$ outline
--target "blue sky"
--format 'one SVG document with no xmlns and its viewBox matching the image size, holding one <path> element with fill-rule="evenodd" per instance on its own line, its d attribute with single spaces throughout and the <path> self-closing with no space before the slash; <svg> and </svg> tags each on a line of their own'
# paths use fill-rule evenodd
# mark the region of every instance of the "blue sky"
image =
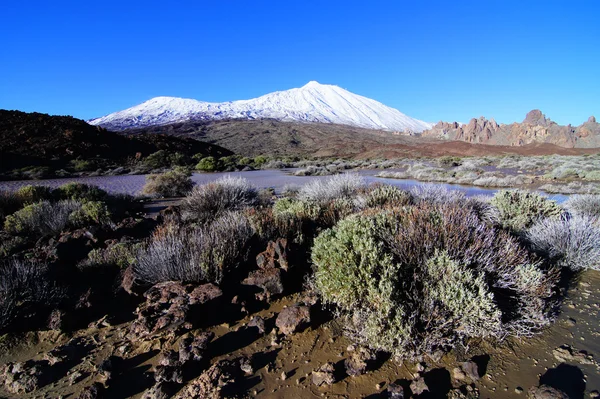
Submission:
<svg viewBox="0 0 600 399">
<path fill-rule="evenodd" d="M 88 119 L 129 107 L 161 94 L 208 101 L 223 101 L 252 98 L 273 91 L 299 87 L 311 80 L 337 85 L 396 108 L 410 116 L 427 121 L 461 121 L 480 116 L 493 117 L 499 122 L 521 121 L 529 110 L 537 107 L 557 123 L 578 125 L 594 114 L 600 118 L 600 1 L 501 1 L 491 0 L 469 1 L 311 1 L 133 1 L 71 2 L 59 1 L 5 1 L 0 12 L 0 108 L 68 115 Z"/>
</svg>

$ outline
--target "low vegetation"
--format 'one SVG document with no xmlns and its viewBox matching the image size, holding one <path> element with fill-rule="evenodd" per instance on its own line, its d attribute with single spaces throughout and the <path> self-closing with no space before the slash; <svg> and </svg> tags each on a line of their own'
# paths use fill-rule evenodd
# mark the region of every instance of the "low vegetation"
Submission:
<svg viewBox="0 0 600 399">
<path fill-rule="evenodd" d="M 191 179 L 191 173 L 181 168 L 177 168 L 175 169 L 164 173 L 149 175 L 147 178 L 147 182 L 143 189 L 143 193 L 153 196 L 166 197 L 182 197 L 188 194 L 192 189 L 194 185 L 193 181 Z"/>
</svg>

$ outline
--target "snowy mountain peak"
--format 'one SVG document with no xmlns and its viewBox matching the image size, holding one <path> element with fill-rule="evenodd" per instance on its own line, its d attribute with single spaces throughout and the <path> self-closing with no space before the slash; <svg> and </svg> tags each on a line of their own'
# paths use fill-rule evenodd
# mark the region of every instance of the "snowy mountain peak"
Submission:
<svg viewBox="0 0 600 399">
<path fill-rule="evenodd" d="M 131 108 L 89 121 L 90 124 L 102 126 L 110 130 L 119 130 L 197 120 L 232 119 L 258 119 L 267 118 L 287 121 L 325 123 L 333 123 L 382 130 L 419 132 L 431 128 L 431 124 L 409 117 L 397 110 L 371 99 L 350 92 L 337 86 L 321 84 L 316 81 L 311 81 L 300 88 L 270 93 L 254 99 L 219 103 L 213 103 L 174 97 L 156 97 Z"/>
</svg>

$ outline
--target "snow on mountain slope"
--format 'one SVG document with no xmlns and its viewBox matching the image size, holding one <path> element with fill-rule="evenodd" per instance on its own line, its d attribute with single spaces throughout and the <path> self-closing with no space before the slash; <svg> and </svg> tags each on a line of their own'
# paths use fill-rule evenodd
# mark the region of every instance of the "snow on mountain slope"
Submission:
<svg viewBox="0 0 600 399">
<path fill-rule="evenodd" d="M 409 117 L 397 110 L 371 99 L 357 95 L 334 85 L 324 85 L 312 81 L 302 87 L 272 93 L 253 99 L 219 103 L 204 102 L 195 100 L 170 97 L 157 97 L 131 108 L 88 121 L 93 125 L 99 125 L 111 130 L 122 130 L 130 128 L 167 124 L 191 120 L 231 119 L 250 119 L 269 118 L 285 121 L 332 123 L 382 130 L 419 132 L 431 128 L 432 124 Z"/>
</svg>

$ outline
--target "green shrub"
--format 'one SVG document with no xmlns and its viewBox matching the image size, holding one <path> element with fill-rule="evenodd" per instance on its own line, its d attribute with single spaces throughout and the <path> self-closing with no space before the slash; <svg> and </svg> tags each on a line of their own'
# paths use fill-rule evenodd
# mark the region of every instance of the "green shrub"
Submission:
<svg viewBox="0 0 600 399">
<path fill-rule="evenodd" d="M 246 260 L 248 244 L 254 233 L 248 221 L 243 215 L 235 213 L 226 213 L 208 224 L 194 228 L 184 227 L 171 223 L 164 224 L 155 230 L 147 248 L 139 253 L 134 268 L 134 272 L 139 279 L 152 284 L 163 281 L 208 282 L 220 283 L 225 275 L 238 266 L 242 262 Z"/>
<path fill-rule="evenodd" d="M 43 201 L 29 205 L 7 217 L 4 223 L 4 228 L 7 233 L 18 235 L 22 235 L 43 236 L 49 234 L 55 234 L 59 233 L 66 228 L 69 223 L 71 213 L 79 210 L 82 206 L 81 202 L 66 200 L 54 203 Z"/>
<path fill-rule="evenodd" d="M 95 162 L 89 160 L 85 160 L 77 159 L 78 160 L 73 160 L 72 159 L 71 164 L 74 170 L 78 172 L 94 170 L 98 167 L 97 166 Z"/>
<path fill-rule="evenodd" d="M 336 305 L 346 319 L 349 335 L 359 343 L 403 357 L 414 358 L 440 350 L 447 350 L 470 338 L 503 337 L 508 334 L 528 336 L 550 322 L 549 299 L 555 290 L 556 274 L 542 269 L 530 260 L 528 253 L 514 238 L 483 223 L 473 211 L 458 204 L 440 205 L 422 203 L 416 206 L 354 215 L 340 221 L 334 228 L 324 231 L 313 241 L 312 258 L 315 267 L 313 286 L 325 303 Z"/>
<path fill-rule="evenodd" d="M 549 199 L 536 193 L 520 190 L 503 190 L 497 192 L 491 200 L 491 204 L 497 208 L 499 212 L 500 223 L 503 227 L 516 231 L 520 231 L 532 225 L 538 218 L 553 217 L 561 216 L 562 210 L 556 202 Z"/>
<path fill-rule="evenodd" d="M 171 166 L 171 159 L 169 154 L 164 150 L 160 150 L 156 152 L 149 155 L 143 160 L 143 164 L 149 168 L 156 169 L 167 168 Z"/>
<path fill-rule="evenodd" d="M 23 204 L 30 204 L 44 200 L 52 199 L 53 195 L 51 189 L 45 186 L 38 186 L 28 185 L 19 188 L 15 193 L 15 194 Z"/>
<path fill-rule="evenodd" d="M 63 200 L 88 201 L 104 201 L 108 196 L 107 192 L 96 186 L 73 182 L 62 185 L 53 191 L 53 195 L 58 199 Z"/>
<path fill-rule="evenodd" d="M 462 158 L 454 156 L 444 156 L 437 159 L 437 162 L 439 166 L 444 168 L 461 166 L 462 162 Z"/>
<path fill-rule="evenodd" d="M 195 168 L 197 170 L 198 170 L 206 172 L 213 172 L 219 170 L 219 163 L 217 159 L 214 157 L 211 156 L 200 159 Z"/>
<path fill-rule="evenodd" d="M 564 208 L 571 213 L 575 214 L 586 215 L 594 217 L 600 217 L 600 195 L 588 194 L 583 194 L 579 195 L 571 195 L 568 200 L 563 203 Z"/>
<path fill-rule="evenodd" d="M 369 189 L 365 195 L 365 205 L 370 208 L 388 206 L 403 206 L 412 204 L 413 198 L 410 192 L 398 189 L 398 188 L 391 185 L 378 185 Z"/>
<path fill-rule="evenodd" d="M 142 248 L 142 244 L 118 243 L 104 249 L 100 248 L 94 249 L 88 254 L 88 259 L 84 262 L 83 266 L 100 265 L 102 266 L 107 265 L 115 265 L 122 269 L 124 269 L 135 263 L 137 254 Z"/>
<path fill-rule="evenodd" d="M 69 222 L 74 226 L 83 226 L 91 224 L 111 224 L 111 214 L 108 208 L 104 202 L 96 201 L 87 201 L 82 204 L 80 208 L 72 212 L 69 217 Z"/>
<path fill-rule="evenodd" d="M 254 158 L 253 163 L 256 168 L 260 168 L 263 165 L 268 162 L 268 159 L 264 156 L 260 155 L 255 157 Z"/>
<path fill-rule="evenodd" d="M 143 193 L 151 195 L 157 195 L 163 197 L 181 197 L 187 195 L 194 186 L 194 184 L 191 178 L 191 173 L 186 170 L 178 168 L 171 171 L 159 174 L 150 175 L 146 178 L 148 180 L 143 189 Z"/>
</svg>

